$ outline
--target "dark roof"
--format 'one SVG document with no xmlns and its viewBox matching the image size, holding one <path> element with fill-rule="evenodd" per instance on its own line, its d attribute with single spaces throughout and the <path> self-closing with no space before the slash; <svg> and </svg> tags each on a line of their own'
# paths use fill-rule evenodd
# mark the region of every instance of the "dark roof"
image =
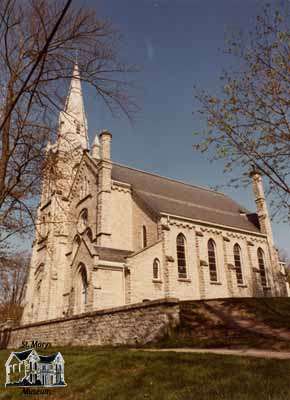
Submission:
<svg viewBox="0 0 290 400">
<path fill-rule="evenodd" d="M 94 246 L 95 251 L 98 256 L 99 256 L 101 260 L 119 262 L 124 262 L 126 257 L 134 252 L 130 251 L 110 248 L 106 248 L 97 246 Z"/>
<path fill-rule="evenodd" d="M 54 353 L 54 354 L 47 356 L 45 356 L 39 355 L 40 361 L 42 363 L 51 363 L 53 360 L 54 362 L 54 360 L 58 354 L 59 353 Z"/>
<path fill-rule="evenodd" d="M 25 351 L 19 352 L 14 352 L 14 353 L 19 360 L 22 361 L 26 359 L 33 350 L 34 349 L 30 349 Z"/>
<path fill-rule="evenodd" d="M 224 194 L 216 191 L 185 183 L 128 167 L 113 163 L 112 174 L 112 179 L 121 182 L 126 183 L 131 185 L 134 192 L 153 209 L 159 213 L 166 213 L 182 217 L 199 220 L 207 222 L 255 232 L 260 232 L 259 226 L 256 218 L 246 209 Z"/>
</svg>

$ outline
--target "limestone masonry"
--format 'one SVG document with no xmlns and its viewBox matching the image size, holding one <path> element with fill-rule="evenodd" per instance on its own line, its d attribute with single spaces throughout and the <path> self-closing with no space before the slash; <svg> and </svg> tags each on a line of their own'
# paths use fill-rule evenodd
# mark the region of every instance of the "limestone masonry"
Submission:
<svg viewBox="0 0 290 400">
<path fill-rule="evenodd" d="M 79 346 L 102 345 L 143 345 L 171 335 L 174 329 L 179 325 L 180 319 L 180 310 L 178 299 L 163 299 L 103 310 L 86 313 L 76 316 L 67 317 L 15 327 L 7 326 L 0 329 L 0 348 L 10 348 L 14 349 L 23 347 L 23 343 L 35 341 L 36 337 L 38 342 L 48 342 L 50 346 Z"/>
<path fill-rule="evenodd" d="M 83 102 L 79 71 L 76 64 L 64 111 L 60 113 L 58 138 L 56 143 L 47 145 L 47 168 L 43 182 L 42 195 L 38 210 L 37 222 L 21 325 L 64 318 L 63 333 L 71 329 L 72 317 L 84 313 L 165 298 L 177 298 L 183 300 L 234 297 L 269 296 L 287 296 L 290 288 L 286 283 L 284 269 L 278 258 L 273 239 L 263 188 L 262 179 L 258 171 L 252 170 L 253 189 L 257 208 L 257 214 L 250 212 L 222 193 L 184 183 L 114 163 L 111 158 L 112 133 L 104 131 L 97 135 L 90 151 L 88 144 L 87 125 Z M 157 314 L 153 312 L 151 317 L 162 325 Z M 86 329 L 79 328 L 79 332 L 85 335 Z M 112 321 L 112 329 L 118 327 Z M 50 340 L 45 334 L 43 340 Z M 89 323 L 91 317 L 85 317 Z"/>
</svg>

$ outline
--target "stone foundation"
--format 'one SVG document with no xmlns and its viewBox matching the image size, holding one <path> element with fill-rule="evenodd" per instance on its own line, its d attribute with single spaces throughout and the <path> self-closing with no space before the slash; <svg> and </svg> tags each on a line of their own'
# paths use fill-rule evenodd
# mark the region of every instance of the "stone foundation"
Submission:
<svg viewBox="0 0 290 400">
<path fill-rule="evenodd" d="M 179 325 L 179 303 L 178 299 L 172 298 L 167 298 L 108 309 L 96 311 L 79 315 L 15 327 L 5 328 L 0 330 L 0 348 L 7 348 L 16 349 L 21 347 L 23 341 L 28 341 L 37 340 L 40 342 L 50 342 L 52 346 L 110 345 L 128 345 L 145 344 L 161 338 L 165 335 L 169 335 L 174 328 Z"/>
</svg>

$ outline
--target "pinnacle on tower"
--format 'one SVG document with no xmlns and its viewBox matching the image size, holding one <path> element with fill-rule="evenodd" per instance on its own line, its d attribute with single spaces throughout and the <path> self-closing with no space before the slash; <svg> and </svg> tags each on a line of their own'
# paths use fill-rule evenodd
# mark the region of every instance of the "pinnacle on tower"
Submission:
<svg viewBox="0 0 290 400">
<path fill-rule="evenodd" d="M 77 148 L 88 149 L 87 122 L 84 107 L 80 74 L 77 62 L 76 62 L 73 69 L 69 90 L 64 109 L 60 114 L 59 123 L 59 133 L 58 146 L 61 151 L 66 151 L 70 152 Z"/>
<path fill-rule="evenodd" d="M 100 144 L 99 140 L 98 133 L 96 133 L 93 143 L 91 153 L 92 153 L 92 157 L 98 160 L 101 158 L 101 151 Z"/>
</svg>

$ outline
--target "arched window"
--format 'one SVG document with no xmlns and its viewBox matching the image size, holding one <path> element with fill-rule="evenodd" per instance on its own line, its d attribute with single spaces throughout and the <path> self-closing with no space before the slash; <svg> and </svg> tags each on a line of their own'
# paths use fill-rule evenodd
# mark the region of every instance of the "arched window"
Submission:
<svg viewBox="0 0 290 400">
<path fill-rule="evenodd" d="M 75 307 L 75 314 L 79 314 L 85 312 L 86 310 L 86 306 L 88 302 L 88 280 L 87 271 L 85 265 L 82 263 L 80 263 L 76 272 L 75 285 Z"/>
<path fill-rule="evenodd" d="M 181 233 L 179 234 L 178 235 L 176 240 L 177 254 L 178 276 L 180 278 L 185 278 L 187 277 L 186 266 L 186 246 L 185 242 L 186 242 L 184 235 Z"/>
<path fill-rule="evenodd" d="M 216 253 L 216 247 L 215 243 L 211 238 L 208 242 L 208 259 L 209 265 L 210 281 L 215 282 L 217 282 L 217 272 Z"/>
<path fill-rule="evenodd" d="M 88 213 L 87 209 L 83 209 L 80 213 L 78 220 L 78 232 L 81 233 L 84 231 L 87 226 L 88 222 Z"/>
<path fill-rule="evenodd" d="M 147 231 L 145 226 L 143 224 L 142 229 L 142 244 L 143 248 L 147 247 Z"/>
<path fill-rule="evenodd" d="M 261 283 L 263 287 L 266 287 L 267 285 L 267 281 L 265 268 L 264 253 L 262 249 L 260 248 L 258 248 L 257 253 L 258 259 L 259 271 L 260 269 Z"/>
<path fill-rule="evenodd" d="M 156 258 L 155 257 L 153 264 L 153 279 L 157 279 L 156 280 L 160 279 L 160 263 L 158 259 Z"/>
<path fill-rule="evenodd" d="M 242 267 L 241 260 L 241 249 L 239 245 L 239 244 L 236 243 L 234 246 L 234 263 L 236 272 L 237 282 L 238 285 L 242 285 L 243 283 Z"/>
<path fill-rule="evenodd" d="M 87 304 L 88 298 L 88 286 L 87 275 L 85 267 L 82 267 L 80 271 L 82 282 L 82 302 L 85 306 Z"/>
</svg>

